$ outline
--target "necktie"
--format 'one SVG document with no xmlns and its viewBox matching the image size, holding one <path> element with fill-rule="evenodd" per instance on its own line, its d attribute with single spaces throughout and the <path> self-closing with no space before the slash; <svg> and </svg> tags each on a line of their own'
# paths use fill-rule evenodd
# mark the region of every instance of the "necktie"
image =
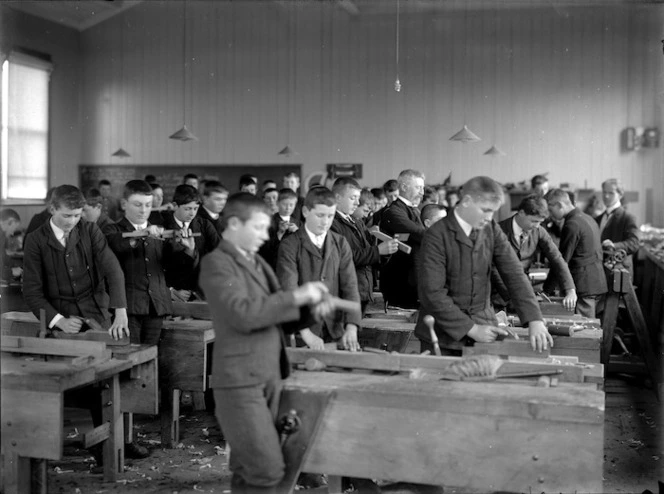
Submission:
<svg viewBox="0 0 664 494">
<path fill-rule="evenodd" d="M 476 242 L 478 233 L 477 230 L 474 229 L 470 231 L 469 238 L 473 244 Z"/>
<path fill-rule="evenodd" d="M 71 232 L 64 232 L 63 235 L 63 245 L 66 249 L 67 246 L 70 233 Z"/>
<path fill-rule="evenodd" d="M 600 233 L 602 233 L 608 223 L 608 222 L 610 215 L 609 213 L 605 211 L 601 216 L 600 225 L 599 230 L 600 228 Z"/>
<path fill-rule="evenodd" d="M 519 245 L 522 246 L 526 241 L 528 237 L 528 234 L 524 231 L 522 231 L 519 238 Z"/>
</svg>

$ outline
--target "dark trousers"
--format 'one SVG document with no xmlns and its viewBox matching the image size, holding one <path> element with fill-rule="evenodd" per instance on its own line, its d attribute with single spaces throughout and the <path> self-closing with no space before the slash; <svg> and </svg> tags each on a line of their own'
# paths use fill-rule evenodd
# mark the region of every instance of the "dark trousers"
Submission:
<svg viewBox="0 0 664 494">
<path fill-rule="evenodd" d="M 130 342 L 133 344 L 137 344 L 158 345 L 160 341 L 164 316 L 142 315 L 134 315 L 130 314 L 128 317 L 128 323 L 130 334 Z"/>
<path fill-rule="evenodd" d="M 214 388 L 214 396 L 216 405 L 215 414 L 223 433 L 231 448 L 229 466 L 233 474 L 233 492 L 265 492 L 259 488 L 267 489 L 276 485 L 281 481 L 285 473 L 285 465 L 280 443 L 280 439 L 275 425 L 282 386 L 282 380 L 277 378 L 258 385 L 233 388 Z"/>
<path fill-rule="evenodd" d="M 595 318 L 596 316 L 597 296 L 578 296 L 577 302 L 574 313 L 578 314 L 588 318 Z"/>
</svg>

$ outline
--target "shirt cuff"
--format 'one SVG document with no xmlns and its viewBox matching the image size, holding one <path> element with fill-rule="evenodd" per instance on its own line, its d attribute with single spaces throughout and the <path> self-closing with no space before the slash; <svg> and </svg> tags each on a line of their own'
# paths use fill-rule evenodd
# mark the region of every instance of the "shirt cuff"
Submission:
<svg viewBox="0 0 664 494">
<path fill-rule="evenodd" d="M 64 319 L 64 316 L 60 314 L 57 314 L 51 321 L 49 324 L 49 329 L 50 329 L 54 328 L 57 323 L 62 319 Z"/>
</svg>

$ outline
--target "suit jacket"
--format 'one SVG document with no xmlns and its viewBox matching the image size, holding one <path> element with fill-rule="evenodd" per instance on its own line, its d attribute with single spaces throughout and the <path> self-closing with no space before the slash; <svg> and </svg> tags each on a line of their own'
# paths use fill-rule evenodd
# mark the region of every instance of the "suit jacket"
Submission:
<svg viewBox="0 0 664 494">
<path fill-rule="evenodd" d="M 212 218 L 206 209 L 202 206 L 200 206 L 197 212 L 197 217 L 210 221 L 216 230 L 220 238 L 222 234 L 224 229 L 222 226 L 222 217 L 221 213 L 217 219 Z"/>
<path fill-rule="evenodd" d="M 306 232 L 303 226 L 296 232 L 284 238 L 279 247 L 277 266 L 277 276 L 282 287 L 286 290 L 291 290 L 309 281 L 322 281 L 327 285 L 330 294 L 348 300 L 360 302 L 356 276 L 350 247 L 343 237 L 331 231 L 327 233 L 322 253 L 313 243 Z M 361 320 L 358 314 L 348 314 L 337 311 L 320 322 L 316 322 L 310 326 L 311 331 L 319 336 L 323 336 L 323 322 L 332 339 L 337 340 L 343 336 L 346 324 L 350 323 L 355 324 L 359 327 Z"/>
<path fill-rule="evenodd" d="M 425 230 L 424 226 L 421 220 L 419 210 L 408 206 L 402 200 L 396 199 L 384 211 L 380 220 L 380 230 L 393 237 L 396 233 L 407 233 L 411 235 L 405 243 L 412 247 L 411 255 L 398 251 L 390 256 L 386 263 L 381 267 L 380 276 L 380 287 L 385 299 L 391 304 L 407 308 L 417 308 L 417 276 L 414 259 L 418 256 L 418 252 Z"/>
<path fill-rule="evenodd" d="M 34 231 L 49 220 L 51 216 L 50 212 L 48 207 L 42 211 L 34 215 L 31 220 L 26 230 L 25 235 L 26 235 Z"/>
<path fill-rule="evenodd" d="M 380 263 L 380 255 L 377 247 L 374 243 L 371 236 L 362 220 L 357 220 L 352 223 L 337 212 L 333 221 L 331 228 L 332 231 L 344 237 L 350 246 L 357 277 L 359 294 L 361 302 L 373 300 L 373 267 Z"/>
<path fill-rule="evenodd" d="M 164 270 L 163 241 L 148 237 L 135 239 L 122 238 L 122 233 L 135 231 L 134 227 L 125 217 L 116 223 L 109 225 L 104 232 L 111 248 L 116 255 L 124 272 L 127 301 L 127 313 L 135 315 L 151 315 L 150 306 L 152 302 L 157 316 L 161 316 L 172 313 L 172 305 L 170 291 L 165 281 Z"/>
<path fill-rule="evenodd" d="M 478 232 L 478 236 L 474 244 L 464 232 L 454 213 L 433 224 L 425 234 L 418 263 L 418 288 L 421 306 L 415 333 L 422 340 L 431 342 L 429 331 L 423 321 L 424 315 L 432 315 L 435 320 L 434 328 L 441 345 L 446 348 L 457 349 L 472 342 L 466 335 L 475 323 L 497 325 L 497 321 L 489 300 L 491 292 L 490 275 L 493 264 L 509 288 L 516 311 L 524 324 L 536 320 L 542 320 L 542 316 L 530 282 L 524 272 L 520 262 L 504 233 L 494 220 Z"/>
<path fill-rule="evenodd" d="M 198 290 L 198 280 L 200 269 L 200 262 L 203 257 L 216 248 L 220 240 L 219 235 L 211 222 L 199 217 L 195 217 L 189 224 L 189 229 L 194 233 L 200 233 L 200 237 L 194 237 L 195 246 L 193 258 L 187 254 L 182 246 L 174 242 L 164 243 L 164 267 L 167 285 L 177 289 Z M 179 230 L 180 228 L 173 215 L 165 216 L 163 227 L 168 230 Z"/>
<path fill-rule="evenodd" d="M 520 244 L 515 237 L 513 225 L 513 216 L 500 222 L 499 225 L 506 235 L 522 264 L 525 273 L 528 273 L 533 262 L 539 257 L 540 253 L 549 261 L 550 267 L 559 281 L 562 289 L 566 291 L 571 289 L 575 289 L 575 285 L 568 267 L 556 245 L 547 232 L 541 225 L 527 232 L 527 236 L 524 242 Z M 492 279 L 497 290 L 505 300 L 510 300 L 509 292 L 494 267 Z"/>
<path fill-rule="evenodd" d="M 604 271 L 599 229 L 597 222 L 588 215 L 575 208 L 565 216 L 565 221 L 561 232 L 560 249 L 563 259 L 567 262 L 579 296 L 588 296 L 599 295 L 607 292 L 607 283 Z"/>
<path fill-rule="evenodd" d="M 203 259 L 199 283 L 205 294 L 210 308 L 215 332 L 214 358 L 212 365 L 213 378 L 211 386 L 217 388 L 246 386 L 255 385 L 274 378 L 287 377 L 290 371 L 286 354 L 283 334 L 278 324 L 298 320 L 303 313 L 295 304 L 293 292 L 281 290 L 274 272 L 260 256 L 255 256 L 259 270 L 232 244 L 222 239 L 218 248 Z"/>
<path fill-rule="evenodd" d="M 611 240 L 614 244 L 616 249 L 625 249 L 627 256 L 622 264 L 633 274 L 633 254 L 637 252 L 639 248 L 639 230 L 635 217 L 621 206 L 610 215 L 605 227 L 601 232 L 600 237 L 600 241 Z M 596 218 L 598 225 L 601 224 L 601 218 L 607 214 L 605 212 Z"/>
<path fill-rule="evenodd" d="M 286 231 L 280 240 L 278 234 L 279 226 L 282 221 L 279 213 L 274 213 L 271 218 L 271 223 L 269 229 L 269 238 L 260 248 L 259 253 L 270 265 L 276 271 L 279 246 L 282 240 L 292 233 Z M 302 228 L 302 222 L 299 215 L 297 217 L 293 214 L 290 218 L 290 222 L 298 226 L 298 229 Z"/>
<path fill-rule="evenodd" d="M 66 260 L 67 252 L 76 251 L 87 263 L 92 289 L 91 295 L 99 309 L 100 323 L 109 316 L 106 312 L 108 308 L 127 308 L 127 302 L 125 294 L 125 279 L 117 259 L 109 247 L 106 239 L 96 224 L 80 221 L 71 232 L 66 249 L 56 238 L 48 221 L 25 238 L 24 255 L 23 291 L 25 302 L 33 313 L 39 318 L 41 309 L 45 309 L 47 325 L 59 313 L 66 317 L 72 315 L 66 310 L 67 302 L 60 297 L 64 293 L 76 293 L 71 284 L 66 268 Z"/>
</svg>

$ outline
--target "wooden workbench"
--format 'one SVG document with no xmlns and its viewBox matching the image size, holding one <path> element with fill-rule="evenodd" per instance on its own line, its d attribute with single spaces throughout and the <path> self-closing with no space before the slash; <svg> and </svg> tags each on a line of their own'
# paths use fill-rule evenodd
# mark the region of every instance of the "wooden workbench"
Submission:
<svg viewBox="0 0 664 494">
<path fill-rule="evenodd" d="M 214 336 L 212 321 L 206 320 L 166 320 L 163 327 L 162 338 L 159 347 L 159 361 L 160 383 L 162 395 L 161 403 L 162 447 L 172 447 L 179 442 L 179 412 L 181 392 L 188 391 L 199 394 L 208 390 L 213 348 Z"/>
<path fill-rule="evenodd" d="M 114 359 L 103 343 L 97 342 L 65 341 L 3 336 L 2 341 L 1 375 L 2 397 L 2 430 L 3 478 L 5 493 L 47 492 L 46 461 L 31 462 L 31 458 L 43 460 L 61 460 L 63 451 L 64 392 L 97 383 L 102 386 L 101 401 L 103 424 L 86 435 L 86 448 L 103 440 L 104 476 L 105 481 L 115 481 L 124 468 L 124 447 L 119 378 L 119 373 L 132 367 L 131 361 Z"/>
<path fill-rule="evenodd" d="M 306 453 L 303 470 L 309 472 L 323 472 L 331 475 L 388 480 L 476 489 L 486 492 L 500 491 L 519 492 L 602 492 L 604 393 L 581 386 L 542 388 L 517 384 L 475 383 L 429 380 L 419 381 L 397 376 L 296 371 L 286 382 L 282 400 L 282 411 L 308 395 L 331 392 L 332 398 Z M 297 410 L 305 418 L 307 410 Z"/>
</svg>

